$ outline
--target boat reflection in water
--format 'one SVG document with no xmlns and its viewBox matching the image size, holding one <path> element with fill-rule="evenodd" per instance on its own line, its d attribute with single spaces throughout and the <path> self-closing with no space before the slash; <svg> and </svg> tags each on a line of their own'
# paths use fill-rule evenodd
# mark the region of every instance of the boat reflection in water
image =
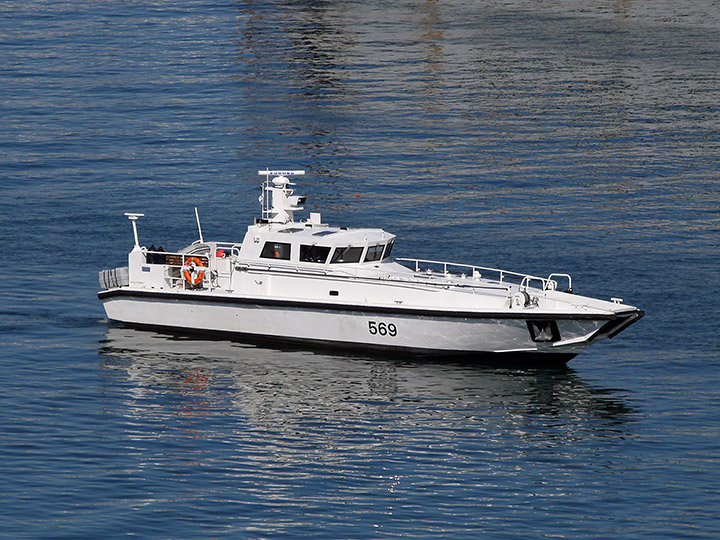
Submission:
<svg viewBox="0 0 720 540">
<path fill-rule="evenodd" d="M 481 439 L 483 444 L 511 433 L 520 438 L 592 438 L 618 435 L 635 412 L 613 392 L 584 383 L 572 369 L 507 369 L 443 362 L 380 359 L 360 356 L 333 356 L 304 351 L 273 350 L 239 343 L 172 336 L 123 328 L 109 328 L 99 352 L 105 357 L 105 368 L 119 372 L 127 395 L 125 414 L 164 419 L 163 429 L 180 418 L 202 420 L 182 427 L 201 436 L 238 437 L 253 433 L 275 446 L 292 446 L 292 440 L 305 445 L 308 434 L 316 438 L 314 449 L 373 445 L 396 441 L 412 446 L 413 439 L 446 438 L 456 444 Z"/>
</svg>

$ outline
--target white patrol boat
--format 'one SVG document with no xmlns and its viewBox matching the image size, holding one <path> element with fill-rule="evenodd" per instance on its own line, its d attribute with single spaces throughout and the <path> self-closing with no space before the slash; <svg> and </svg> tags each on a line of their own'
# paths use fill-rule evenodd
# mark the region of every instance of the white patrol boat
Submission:
<svg viewBox="0 0 720 540">
<path fill-rule="evenodd" d="M 396 236 L 381 229 L 351 229 L 323 224 L 319 213 L 310 213 L 307 220 L 295 221 L 294 213 L 302 208 L 306 198 L 294 194 L 289 177 L 303 175 L 304 171 L 265 171 L 261 203 L 263 216 L 247 229 L 242 243 L 204 241 L 199 218 L 197 222 L 200 239 L 177 253 L 140 245 L 136 220 L 144 214 L 126 214 L 132 223 L 135 242 L 126 266 L 100 272 L 101 298 L 108 317 L 127 326 L 222 335 L 274 344 L 324 345 L 428 356 L 462 356 L 485 360 L 521 360 L 539 364 L 566 362 L 592 343 L 614 336 L 642 317 L 644 312 L 615 298 L 607 301 L 572 294 L 572 278 L 565 273 L 539 277 L 492 268 L 428 260 L 390 258 Z"/>
</svg>

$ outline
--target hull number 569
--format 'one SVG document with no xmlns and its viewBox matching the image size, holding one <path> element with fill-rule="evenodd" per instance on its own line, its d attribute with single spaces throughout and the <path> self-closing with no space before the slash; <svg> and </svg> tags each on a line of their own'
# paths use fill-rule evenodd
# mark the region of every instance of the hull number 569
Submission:
<svg viewBox="0 0 720 540">
<path fill-rule="evenodd" d="M 395 337 L 398 333 L 396 325 L 392 323 L 387 324 L 383 322 L 368 321 L 368 325 L 369 333 L 373 335 L 377 335 Z"/>
</svg>

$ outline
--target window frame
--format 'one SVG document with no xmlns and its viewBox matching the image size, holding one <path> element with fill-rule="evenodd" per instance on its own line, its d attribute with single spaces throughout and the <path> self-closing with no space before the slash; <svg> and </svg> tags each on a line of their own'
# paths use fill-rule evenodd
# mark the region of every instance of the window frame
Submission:
<svg viewBox="0 0 720 540">
<path fill-rule="evenodd" d="M 278 241 L 268 240 L 264 244 L 260 254 L 260 258 L 276 260 L 291 260 L 292 244 Z M 278 252 L 279 256 L 269 253 L 276 251 L 275 246 L 281 246 L 286 248 L 286 257 L 282 249 Z"/>
<path fill-rule="evenodd" d="M 393 237 L 393 239 L 389 241 L 385 244 L 385 248 L 384 248 L 381 260 L 384 260 L 390 257 L 392 250 L 394 246 L 395 239 Z"/>
<path fill-rule="evenodd" d="M 364 262 L 375 262 L 381 260 L 385 248 L 385 244 L 374 244 L 368 246 L 366 252 L 365 250 Z M 373 258 L 369 258 L 372 251 Z"/>
<path fill-rule="evenodd" d="M 300 244 L 299 251 L 299 262 L 311 263 L 316 264 L 326 264 L 329 260 L 332 249 L 332 247 L 328 246 L 323 246 L 312 244 Z M 324 254 L 324 256 L 318 256 L 315 258 L 322 258 L 322 260 L 310 260 L 304 258 L 309 250 L 327 250 Z"/>
<path fill-rule="evenodd" d="M 365 248 L 364 246 L 353 246 L 336 246 L 333 251 L 330 260 L 330 264 L 353 264 L 361 262 L 363 259 Z M 337 259 L 338 253 L 342 251 L 343 255 L 351 250 L 359 250 L 359 254 L 356 260 L 343 260 L 341 261 Z"/>
</svg>

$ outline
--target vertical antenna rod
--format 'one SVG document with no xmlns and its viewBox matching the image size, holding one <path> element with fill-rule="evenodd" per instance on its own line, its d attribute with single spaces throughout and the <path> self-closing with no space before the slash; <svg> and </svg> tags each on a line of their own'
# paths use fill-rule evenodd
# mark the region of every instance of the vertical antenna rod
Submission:
<svg viewBox="0 0 720 540">
<path fill-rule="evenodd" d="M 201 226 L 197 207 L 195 207 L 195 215 L 199 234 L 199 238 L 201 243 L 204 243 L 204 241 Z"/>
<path fill-rule="evenodd" d="M 125 213 L 124 215 L 128 217 L 128 218 L 132 223 L 134 238 L 135 246 L 134 244 L 134 249 L 140 249 L 139 242 L 137 226 L 136 222 L 139 218 L 145 215 L 141 213 Z"/>
</svg>

